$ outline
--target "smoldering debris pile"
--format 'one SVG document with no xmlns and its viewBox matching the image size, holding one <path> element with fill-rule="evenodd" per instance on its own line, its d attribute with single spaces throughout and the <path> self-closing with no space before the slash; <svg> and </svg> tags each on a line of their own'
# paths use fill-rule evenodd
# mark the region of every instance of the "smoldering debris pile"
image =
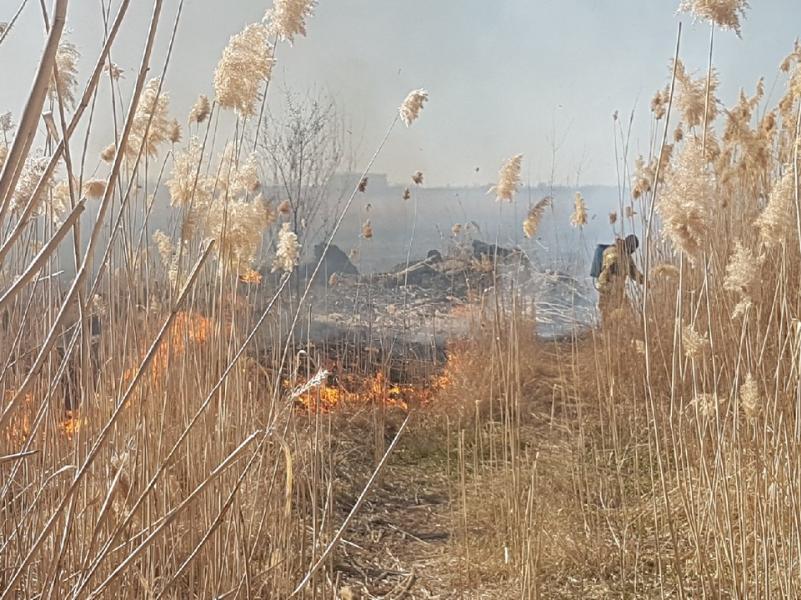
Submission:
<svg viewBox="0 0 801 600">
<path fill-rule="evenodd" d="M 533 267 L 525 255 L 517 250 L 475 241 L 470 249 L 447 255 L 433 249 L 423 258 L 402 263 L 383 273 L 361 274 L 345 252 L 334 245 L 315 247 L 316 260 L 299 268 L 299 277 L 285 301 L 293 303 L 313 275 L 314 280 L 310 295 L 293 337 L 297 346 L 323 362 L 338 362 L 338 370 L 369 371 L 376 368 L 408 373 L 427 370 L 444 359 L 447 342 L 467 336 L 479 321 L 476 307 L 492 305 L 494 296 L 516 295 L 516 309 L 535 320 L 539 334 L 548 337 L 565 335 L 591 322 L 594 302 L 591 288 L 565 272 L 545 271 Z M 263 286 L 264 297 L 272 296 L 270 284 Z"/>
<path fill-rule="evenodd" d="M 478 298 L 495 285 L 499 273 L 529 268 L 526 259 L 518 252 L 477 242 L 474 246 L 474 252 L 451 256 L 442 256 L 439 251 L 433 250 L 423 259 L 397 265 L 388 272 L 365 275 L 353 274 L 352 263 L 341 262 L 341 252 L 337 249 L 330 253 L 334 260 L 327 255 L 323 265 L 329 268 L 319 272 L 315 282 L 313 306 L 316 321 L 344 327 L 366 327 L 399 335 L 409 341 L 420 341 L 433 338 L 446 339 L 465 333 L 466 321 L 459 309 Z"/>
</svg>

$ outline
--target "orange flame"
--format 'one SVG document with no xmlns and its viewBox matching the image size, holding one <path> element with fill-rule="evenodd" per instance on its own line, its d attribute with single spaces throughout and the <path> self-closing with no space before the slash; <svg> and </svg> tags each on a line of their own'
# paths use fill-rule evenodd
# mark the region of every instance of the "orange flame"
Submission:
<svg viewBox="0 0 801 600">
<path fill-rule="evenodd" d="M 23 396 L 22 401 L 7 427 L 5 432 L 7 441 L 16 446 L 23 444 L 27 439 L 31 433 L 32 415 L 34 411 L 32 393 L 27 393 Z M 58 425 L 59 429 L 70 441 L 85 422 L 85 419 L 78 418 L 78 410 L 67 410 L 64 419 Z M 13 396 L 15 391 L 9 391 L 5 393 L 8 402 Z"/>
<path fill-rule="evenodd" d="M 13 445 L 17 446 L 25 442 L 31 431 L 31 416 L 33 412 L 33 408 L 32 404 L 33 398 L 32 394 L 29 392 L 22 397 L 22 402 L 6 427 L 5 435 L 8 442 Z M 6 402 L 10 402 L 15 393 L 12 389 L 6 392 Z"/>
<path fill-rule="evenodd" d="M 155 384 L 164 380 L 171 360 L 180 357 L 187 351 L 187 340 L 193 344 L 201 345 L 207 341 L 211 333 L 212 325 L 209 319 L 197 313 L 186 311 L 177 313 L 166 339 L 159 347 L 153 357 L 151 369 L 151 379 Z M 133 378 L 138 368 L 138 366 L 127 369 L 123 379 L 128 382 Z"/>
<path fill-rule="evenodd" d="M 58 425 L 66 437 L 70 440 L 72 440 L 73 436 L 79 431 L 85 420 L 78 417 L 78 410 L 67 410 L 66 412 L 65 419 Z"/>
<path fill-rule="evenodd" d="M 339 407 L 381 404 L 388 407 L 396 407 L 406 411 L 412 405 L 425 405 L 432 400 L 441 383 L 439 377 L 427 385 L 396 384 L 389 381 L 382 372 L 369 377 L 359 377 L 352 375 L 341 377 L 336 385 L 323 385 L 296 398 L 297 405 L 311 412 L 329 412 Z"/>
<path fill-rule="evenodd" d="M 262 280 L 262 276 L 259 272 L 252 269 L 249 269 L 239 274 L 239 280 L 244 283 L 253 284 L 260 284 Z"/>
</svg>

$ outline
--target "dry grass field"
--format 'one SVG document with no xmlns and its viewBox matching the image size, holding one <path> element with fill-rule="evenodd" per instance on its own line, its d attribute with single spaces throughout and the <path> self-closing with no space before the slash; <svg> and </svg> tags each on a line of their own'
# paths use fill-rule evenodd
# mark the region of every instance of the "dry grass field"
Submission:
<svg viewBox="0 0 801 600">
<path fill-rule="evenodd" d="M 526 275 L 496 254 L 466 263 L 478 277 L 465 283 L 468 301 L 452 307 L 463 330 L 432 351 L 429 365 L 397 368 L 394 349 L 344 336 L 348 351 L 312 340 L 314 286 L 338 286 L 321 255 L 302 276 L 308 219 L 323 219 L 326 251 L 358 196 L 366 191 L 374 162 L 401 127 L 425 127 L 427 92 L 419 88 L 386 109 L 388 127 L 357 182 L 331 214 L 318 215 L 321 183 L 335 171 L 326 114 L 289 138 L 285 163 L 259 145 L 278 50 L 290 52 L 316 10 L 314 0 L 276 0 L 261 22 L 246 24 L 231 39 L 188 116 L 172 113 L 166 69 L 170 56 L 154 56 L 156 32 L 180 32 L 181 21 L 166 22 L 164 0 L 154 0 L 140 64 L 120 87 L 121 70 L 110 60 L 132 1 L 101 2 L 106 35 L 99 54 L 81 56 L 66 34 L 67 0 L 9 2 L 8 22 L 0 24 L 0 44 L 15 33 L 16 9 L 41 12 L 46 31 L 26 104 L 0 122 L 0 598 L 421 598 L 801 598 L 801 46 L 797 41 L 779 70 L 772 95 L 761 80 L 729 107 L 716 98 L 721 74 L 712 62 L 716 31 L 740 32 L 748 6 L 744 0 L 685 0 L 681 17 L 705 22 L 711 30 L 708 70 L 696 75 L 684 67 L 681 25 L 666 81 L 651 101 L 652 135 L 646 154 L 624 165 L 619 209 L 608 217 L 616 235 L 642 232 L 634 259 L 644 276 L 643 286 L 631 282 L 599 326 L 575 328 L 557 339 L 538 337 L 532 301 L 516 285 Z M 513 147 L 486 202 L 519 203 L 523 163 Z M 533 238 L 552 200 L 544 197 L 523 208 L 522 232 Z M 100 89 L 110 88 L 112 122 L 102 128 L 93 118 Z M 354 245 L 369 253 L 381 246 L 368 219 Z M 577 193 L 571 226 L 587 225 L 587 202 Z M 159 202 L 170 212 L 169 225 L 154 225 L 150 216 Z M 99 131 L 111 131 L 99 157 L 87 150 Z M 292 153 L 308 141 L 319 151 L 314 163 Z M 424 174 L 417 171 L 400 201 L 413 200 Z M 401 291 L 418 272 L 406 269 L 393 281 Z M 274 194 L 280 164 L 283 170 L 287 194 Z M 614 115 L 615 137 L 624 140 L 626 124 Z M 89 79 L 78 78 L 78 61 L 92 65 Z"/>
</svg>

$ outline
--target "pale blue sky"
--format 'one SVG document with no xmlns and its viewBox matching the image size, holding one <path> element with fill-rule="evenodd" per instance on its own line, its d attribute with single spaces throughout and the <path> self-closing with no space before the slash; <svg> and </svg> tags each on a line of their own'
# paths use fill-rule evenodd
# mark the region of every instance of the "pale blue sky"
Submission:
<svg viewBox="0 0 801 600">
<path fill-rule="evenodd" d="M 419 121 L 408 131 L 399 127 L 375 166 L 398 182 L 420 168 L 431 185 L 484 183 L 493 179 L 502 161 L 520 151 L 526 155 L 524 176 L 534 182 L 549 179 L 552 138 L 562 141 L 556 164 L 556 182 L 574 184 L 580 169 L 582 183 L 615 183 L 611 113 L 627 114 L 636 106 L 635 148 L 647 148 L 649 133 L 648 104 L 654 91 L 666 82 L 680 17 L 686 23 L 681 56 L 693 71 L 705 69 L 709 29 L 675 14 L 675 0 L 322 0 L 308 26 L 308 37 L 279 48 L 273 90 L 318 88 L 333 94 L 347 116 L 361 165 L 374 149 L 404 96 L 411 88 L 426 87 L 432 96 Z M 182 122 L 198 93 L 211 94 L 213 69 L 229 37 L 262 16 L 270 0 L 187 0 L 175 53 L 166 80 L 174 114 Z M 752 89 L 759 76 L 764 75 L 769 93 L 776 80 L 778 65 L 801 33 L 800 0 L 754 0 L 740 40 L 730 31 L 716 36 L 715 63 L 722 77 L 721 97 L 728 104 L 743 86 Z M 0 50 L 0 110 L 19 115 L 44 38 L 38 0 L 31 0 L 17 26 Z M 100 0 L 72 0 L 68 22 L 69 37 L 82 51 L 82 74 L 94 63 L 101 41 Z M 133 0 L 125 30 L 116 48 L 113 60 L 128 70 L 127 89 L 132 85 L 152 4 L 147 0 Z M 153 67 L 159 73 L 178 1 L 167 0 Z M 0 21 L 8 21 L 20 1 L 0 0 Z M 109 141 L 101 126 L 93 135 L 92 147 L 99 150 Z M 780 79 L 772 98 L 777 99 L 785 83 Z"/>
</svg>

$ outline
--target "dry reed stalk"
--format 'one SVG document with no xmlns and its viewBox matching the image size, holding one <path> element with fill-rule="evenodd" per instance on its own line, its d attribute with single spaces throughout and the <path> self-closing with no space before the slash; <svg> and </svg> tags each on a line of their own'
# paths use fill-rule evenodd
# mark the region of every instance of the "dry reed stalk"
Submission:
<svg viewBox="0 0 801 600">
<path fill-rule="evenodd" d="M 122 0 L 113 24 L 102 49 L 94 70 L 81 99 L 77 106 L 67 129 L 58 145 L 54 151 L 40 181 L 29 202 L 23 210 L 14 228 L 0 247 L 0 267 L 2 266 L 8 253 L 24 231 L 29 219 L 36 209 L 36 205 L 33 200 L 42 194 L 45 183 L 53 174 L 62 155 L 67 148 L 68 142 L 81 119 L 97 87 L 102 70 L 112 45 L 115 40 L 126 14 L 130 0 Z"/>
<path fill-rule="evenodd" d="M 22 0 L 19 6 L 15 12 L 11 20 L 5 23 L 0 34 L 0 45 L 4 42 L 6 38 L 10 33 L 14 25 L 24 9 L 28 1 L 29 0 Z"/>
<path fill-rule="evenodd" d="M 653 374 L 651 358 L 652 349 L 650 344 L 648 311 L 649 307 L 648 301 L 651 231 L 655 206 L 658 195 L 659 173 L 662 167 L 662 157 L 666 146 L 675 88 L 682 29 L 680 22 L 678 28 L 675 54 L 673 64 L 673 71 L 661 145 L 654 178 L 651 202 L 645 235 L 645 276 L 642 308 L 644 316 L 643 323 L 643 337 L 645 341 L 645 351 L 644 356 L 647 405 L 651 418 L 657 427 L 661 427 L 653 392 Z M 655 456 L 660 477 L 662 495 L 668 515 L 668 529 L 675 548 L 677 544 L 677 533 L 672 513 L 672 505 L 664 476 L 665 472 L 660 441 L 657 435 L 654 440 L 655 445 L 652 452 L 651 440 L 649 436 L 649 453 Z M 678 590 L 682 593 L 684 588 L 681 578 L 683 573 L 680 564 L 674 560 L 674 571 Z"/>
<path fill-rule="evenodd" d="M 60 39 L 66 22 L 67 0 L 57 0 L 55 5 L 53 22 L 30 94 L 20 120 L 16 136 L 6 158 L 4 166 L 0 175 L 0 223 L 4 222 L 11 200 L 11 195 L 21 174 L 21 167 L 29 153 L 35 134 L 39 116 L 42 112 L 49 82 L 56 56 Z"/>
<path fill-rule="evenodd" d="M 0 464 L 11 462 L 23 459 L 36 454 L 40 451 L 34 450 L 32 451 L 26 451 L 8 455 L 0 456 Z"/>
<path fill-rule="evenodd" d="M 19 291 L 33 279 L 41 270 L 45 264 L 56 251 L 60 243 L 80 217 L 85 208 L 85 200 L 78 203 L 51 238 L 12 285 L 0 297 L 0 311 L 13 300 Z M 0 428 L 2 425 L 3 417 L 10 408 L 10 403 L 0 417 Z"/>
<path fill-rule="evenodd" d="M 291 598 L 296 596 L 301 592 L 324 563 L 330 554 L 339 542 L 342 536 L 353 518 L 358 512 L 366 497 L 372 488 L 373 484 L 380 474 L 407 426 L 411 417 L 410 413 L 404 420 L 380 461 L 345 519 L 337 530 L 335 535 L 325 548 L 319 557 L 297 585 L 289 597 Z"/>
<path fill-rule="evenodd" d="M 172 576 L 161 588 L 160 593 L 156 596 L 156 600 L 162 597 L 172 587 L 185 571 L 190 564 L 197 558 L 199 552 L 208 542 L 213 533 L 222 525 L 224 518 L 230 509 L 243 483 L 258 452 L 254 452 L 246 467 L 241 472 L 212 523 L 192 550 L 176 570 Z M 253 432 L 240 446 L 237 451 L 252 440 L 260 432 Z M 200 491 L 199 489 L 192 493 L 194 494 Z"/>
<path fill-rule="evenodd" d="M 258 331 L 271 311 L 289 281 L 289 277 L 285 275 L 275 293 L 246 338 L 230 360 L 221 374 L 187 424 L 182 430 L 178 438 L 158 465 L 155 472 L 145 486 L 143 491 L 131 507 L 128 515 L 118 527 L 123 528 L 129 524 L 133 516 L 144 501 L 153 490 L 166 469 L 171 463 L 176 454 L 222 387 L 247 348 L 249 347 Z M 87 570 L 81 585 L 85 586 L 88 581 L 106 557 L 109 549 L 99 554 Z"/>
<path fill-rule="evenodd" d="M 224 460 L 212 470 L 210 474 L 177 506 L 167 514 L 148 536 L 119 564 L 105 580 L 89 593 L 88 598 L 96 598 L 107 588 L 109 584 L 125 570 L 131 562 L 135 560 L 153 541 L 157 536 L 177 518 L 179 514 L 189 506 L 202 491 L 212 483 L 234 463 L 242 452 L 256 439 L 259 434 L 264 432 L 257 431 L 252 433 L 239 444 L 236 449 L 226 456 Z"/>
<path fill-rule="evenodd" d="M 6 596 L 41 546 L 67 505 L 79 484 L 96 458 L 99 452 L 145 372 L 152 361 L 163 339 L 176 317 L 178 310 L 194 284 L 202 266 L 208 258 L 214 243 L 210 243 L 196 264 L 188 281 L 178 298 L 176 305 L 151 345 L 111 416 L 93 443 L 91 448 L 80 467 L 76 467 L 76 472 L 68 488 L 50 517 L 36 537 L 29 550 L 7 582 L 7 589 L 0 595 L 0 599 Z M 156 0 L 156 7 L 160 9 L 159 0 Z M 0 427 L 3 422 L 0 418 Z"/>
</svg>

